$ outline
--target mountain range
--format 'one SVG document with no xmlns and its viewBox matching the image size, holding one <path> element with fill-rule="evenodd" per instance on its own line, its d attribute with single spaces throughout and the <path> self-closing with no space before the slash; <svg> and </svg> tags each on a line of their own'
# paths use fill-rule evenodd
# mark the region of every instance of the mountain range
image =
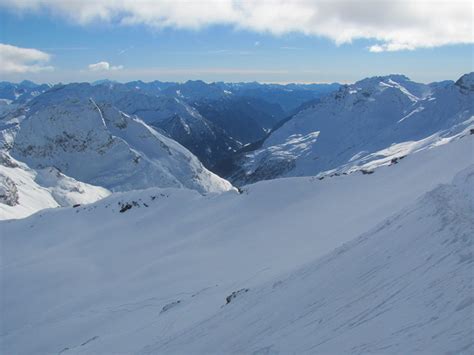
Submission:
<svg viewBox="0 0 474 355">
<path fill-rule="evenodd" d="M 24 94 L 1 98 L 0 129 L 0 289 L 0 352 L 8 354 L 262 354 L 299 353 L 454 354 L 473 353 L 474 171 L 474 73 L 465 74 L 455 81 L 420 84 L 400 74 L 367 78 L 348 85 L 276 85 L 252 83 L 170 83 L 137 81 L 124 84 L 108 81 L 36 87 L 33 83 L 2 84 Z"/>
<path fill-rule="evenodd" d="M 253 150 L 245 149 L 221 164 L 217 171 L 228 177 L 237 185 L 243 185 L 265 179 L 270 179 L 278 177 L 322 175 L 348 173 L 361 170 L 370 172 L 377 166 L 391 164 L 414 151 L 425 149 L 448 142 L 450 138 L 472 127 L 474 111 L 474 72 L 463 76 L 455 82 L 451 81 L 428 84 L 416 83 L 402 75 L 394 75 L 364 79 L 353 84 L 342 86 L 339 90 L 328 95 L 319 101 L 304 108 L 271 132 L 264 140 L 255 145 Z"/>
<path fill-rule="evenodd" d="M 55 95 L 49 92 L 32 100 L 26 105 L 10 113 L 0 122 L 0 143 L 4 157 L 2 166 L 3 188 L 6 194 L 14 194 L 18 197 L 1 206 L 12 214 L 14 209 L 23 215 L 24 211 L 35 212 L 35 207 L 31 210 L 23 204 L 29 204 L 28 196 L 36 186 L 46 187 L 37 173 L 31 173 L 31 169 L 38 171 L 52 169 L 71 181 L 70 190 L 82 190 L 80 199 L 69 199 L 70 204 L 96 201 L 96 193 L 89 194 L 87 189 L 82 189 L 77 184 L 84 183 L 112 191 L 140 189 L 151 187 L 185 187 L 195 189 L 202 193 L 218 192 L 232 189 L 231 184 L 206 169 L 194 155 L 181 145 L 153 129 L 136 116 L 127 115 L 110 104 L 98 104 L 92 99 L 73 98 L 69 96 Z M 34 175 L 30 177 L 31 186 L 26 186 L 22 176 L 25 170 Z M 50 183 L 56 186 L 64 178 Z M 33 206 L 44 206 L 37 201 Z"/>
<path fill-rule="evenodd" d="M 9 202 L 2 207 L 6 216 L 15 216 L 14 210 L 22 210 L 20 217 L 42 208 L 95 201 L 108 194 L 103 191 L 121 191 L 153 187 L 189 187 L 204 193 L 228 190 L 232 186 L 205 167 L 230 180 L 237 187 L 262 180 L 293 176 L 315 176 L 319 178 L 362 171 L 370 175 L 377 167 L 396 163 L 410 153 L 447 143 L 466 132 L 472 125 L 474 93 L 474 73 L 469 73 L 456 80 L 429 84 L 417 83 L 402 75 L 367 78 L 350 85 L 343 85 L 333 92 L 334 85 L 271 85 L 252 83 L 206 83 L 199 81 L 189 81 L 185 83 L 133 82 L 123 84 L 109 81 L 52 85 L 39 85 L 29 82 L 17 84 L 2 83 L 3 88 L 14 88 L 25 95 L 12 100 L 11 91 L 3 91 L 5 107 L 0 127 L 3 161 L 12 161 L 24 176 L 28 174 L 30 183 L 23 186 L 9 164 L 2 164 L 2 189 Z M 69 181 L 65 193 L 75 197 L 57 202 L 49 191 L 46 203 L 25 203 L 35 208 L 20 207 L 28 194 L 23 187 L 32 185 L 31 190 L 52 189 L 38 184 L 37 172 L 52 169 Z M 71 195 L 73 189 L 95 192 Z M 286 94 L 284 105 L 277 103 Z M 300 103 L 309 96 L 313 97 L 308 101 Z"/>
<path fill-rule="evenodd" d="M 138 81 L 123 84 L 106 80 L 91 84 L 85 83 L 59 84 L 52 87 L 48 85 L 38 85 L 27 81 L 17 84 L 3 82 L 0 86 L 0 115 L 46 91 L 45 95 L 52 101 L 60 101 L 66 98 L 94 99 L 98 103 L 110 103 L 127 114 L 137 115 L 147 123 L 164 134 L 182 144 L 198 157 L 205 166 L 212 169 L 216 163 L 229 157 L 244 145 L 263 138 L 270 129 L 304 101 L 311 99 L 316 99 L 333 90 L 338 88 L 340 84 L 286 85 L 270 85 L 254 83 L 215 83 L 207 84 L 201 81 L 189 81 L 185 83 L 165 83 L 157 81 L 146 83 Z"/>
</svg>

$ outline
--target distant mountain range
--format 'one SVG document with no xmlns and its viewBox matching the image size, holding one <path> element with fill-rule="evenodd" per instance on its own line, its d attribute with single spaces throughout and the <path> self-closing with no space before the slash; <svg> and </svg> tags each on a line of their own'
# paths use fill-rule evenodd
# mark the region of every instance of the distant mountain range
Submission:
<svg viewBox="0 0 474 355">
<path fill-rule="evenodd" d="M 0 84 L 0 115 L 46 91 L 53 101 L 68 98 L 94 99 L 98 103 L 110 103 L 125 113 L 139 116 L 148 124 L 182 144 L 197 156 L 207 168 L 212 168 L 218 162 L 229 157 L 243 146 L 263 138 L 272 127 L 287 116 L 303 102 L 316 99 L 338 88 L 340 84 L 316 84 L 308 85 L 292 84 L 286 85 L 250 83 L 214 83 L 208 84 L 201 81 L 189 81 L 183 84 L 157 81 L 147 83 L 135 81 L 124 84 L 107 80 L 101 80 L 91 84 L 81 83 L 51 85 L 39 85 L 26 81 L 16 84 L 4 82 Z"/>
<path fill-rule="evenodd" d="M 261 180 L 292 176 L 326 175 L 348 173 L 361 170 L 369 172 L 381 165 L 393 164 L 410 153 L 445 143 L 470 129 L 474 122 L 474 72 L 462 76 L 459 80 L 428 84 L 416 83 L 402 75 L 392 75 L 365 79 L 350 85 L 344 85 L 340 89 L 313 103 L 303 106 L 301 110 L 275 129 L 262 141 L 242 150 L 216 168 L 216 171 L 228 177 L 239 186 Z"/>
<path fill-rule="evenodd" d="M 4 216 L 24 216 L 42 208 L 92 202 L 114 191 L 124 191 L 154 187 L 181 187 L 194 189 L 201 193 L 220 192 L 233 189 L 231 183 L 239 187 L 262 180 L 296 176 L 315 176 L 320 179 L 357 172 L 371 174 L 377 167 L 396 164 L 408 154 L 442 145 L 474 132 L 474 73 L 469 73 L 456 80 L 427 84 L 417 83 L 402 75 L 367 78 L 350 85 L 272 85 L 253 83 L 205 83 L 201 81 L 189 81 L 185 83 L 133 82 L 123 84 L 109 81 L 49 86 L 25 82 L 18 84 L 2 83 L 3 92 L 0 121 L 0 205 Z"/>
<path fill-rule="evenodd" d="M 53 86 L 50 84 L 37 84 L 33 82 L 26 80 L 16 84 L 9 82 L 0 82 L 0 100 L 5 100 L 10 103 L 12 102 L 17 103 L 24 103 L 36 96 L 44 92 Z"/>
</svg>

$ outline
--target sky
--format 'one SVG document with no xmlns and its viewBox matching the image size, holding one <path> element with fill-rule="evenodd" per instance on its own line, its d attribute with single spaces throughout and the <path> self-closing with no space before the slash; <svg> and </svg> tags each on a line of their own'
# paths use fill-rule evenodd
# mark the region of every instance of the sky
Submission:
<svg viewBox="0 0 474 355">
<path fill-rule="evenodd" d="M 390 0 L 244 0 L 39 0 L 0 0 L 0 80 L 19 81 L 26 79 L 38 82 L 69 82 L 108 79 L 122 81 L 140 80 L 183 81 L 189 80 L 220 81 L 298 82 L 307 83 L 339 82 L 350 83 L 368 76 L 402 73 L 416 81 L 429 82 L 449 79 L 455 80 L 464 73 L 474 71 L 473 6 L 471 1 L 457 0 Z"/>
</svg>

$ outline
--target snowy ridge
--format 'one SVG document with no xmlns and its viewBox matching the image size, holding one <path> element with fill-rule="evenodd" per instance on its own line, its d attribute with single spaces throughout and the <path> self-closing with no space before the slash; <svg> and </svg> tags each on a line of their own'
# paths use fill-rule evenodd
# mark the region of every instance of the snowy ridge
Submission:
<svg viewBox="0 0 474 355">
<path fill-rule="evenodd" d="M 109 194 L 108 190 L 120 191 L 146 188 L 154 186 L 163 187 L 182 187 L 194 189 L 202 193 L 222 192 L 233 188 L 231 184 L 204 168 L 197 158 L 176 142 L 162 135 L 135 116 L 126 115 L 109 104 L 98 104 L 92 99 L 67 99 L 63 101 L 47 102 L 37 99 L 30 105 L 24 106 L 7 115 L 0 123 L 0 219 L 23 217 L 44 208 L 90 203 Z"/>
<path fill-rule="evenodd" d="M 420 149 L 427 149 L 433 145 L 447 143 L 451 137 L 469 132 L 473 126 L 474 108 L 472 104 L 474 100 L 474 92 L 470 83 L 474 73 L 465 75 L 455 83 L 451 82 L 436 83 L 428 85 L 416 83 L 403 76 L 397 75 L 369 78 L 344 87 L 323 99 L 317 104 L 305 109 L 294 116 L 268 137 L 260 148 L 252 152 L 243 154 L 237 161 L 238 168 L 231 174 L 231 180 L 238 184 L 246 184 L 261 180 L 284 176 L 309 176 L 327 172 L 332 172 L 342 166 L 344 171 L 362 170 L 365 164 L 383 155 L 389 160 L 399 158 L 399 155 L 385 155 L 391 151 L 391 145 L 406 146 L 412 145 Z M 416 149 L 406 149 L 405 155 Z"/>
<path fill-rule="evenodd" d="M 165 353 L 258 353 L 365 352 L 412 353 L 422 348 L 435 353 L 471 351 L 469 340 L 472 336 L 472 268 L 473 198 L 472 194 L 473 162 L 464 158 L 472 152 L 473 136 L 467 135 L 446 144 L 411 154 L 397 164 L 382 167 L 372 175 L 354 174 L 321 180 L 305 177 L 264 181 L 246 187 L 240 195 L 235 191 L 205 196 L 188 189 L 152 189 L 114 194 L 91 205 L 44 211 L 22 220 L 0 222 L 0 240 L 5 251 L 1 267 L 4 291 L 0 310 L 3 316 L 0 345 L 7 353 L 124 353 L 128 354 Z"/>
<path fill-rule="evenodd" d="M 85 83 L 74 83 L 70 84 L 57 86 L 32 101 L 29 106 L 31 111 L 41 110 L 48 106 L 59 105 L 68 100 L 86 100 L 91 98 L 99 105 L 112 105 L 121 111 L 132 116 L 138 116 L 147 124 L 172 138 L 192 152 L 207 166 L 211 165 L 212 158 L 217 159 L 221 156 L 225 156 L 240 147 L 240 144 L 231 137 L 222 129 L 206 119 L 194 108 L 180 98 L 175 97 L 150 95 L 140 90 L 133 90 L 122 84 L 109 84 L 92 85 Z"/>
<path fill-rule="evenodd" d="M 107 189 L 78 181 L 63 174 L 53 167 L 35 170 L 30 168 L 25 164 L 14 159 L 4 152 L 0 152 L 0 220 L 5 219 L 22 218 L 46 208 L 65 207 L 80 204 L 92 203 L 111 194 Z"/>
<path fill-rule="evenodd" d="M 372 173 L 378 168 L 382 166 L 389 166 L 398 163 L 408 155 L 417 152 L 437 147 L 454 141 L 469 135 L 473 135 L 474 123 L 474 116 L 470 119 L 465 121 L 458 125 L 456 125 L 449 130 L 438 132 L 426 138 L 415 141 L 410 141 L 391 145 L 390 147 L 368 154 L 365 152 L 360 153 L 351 158 L 348 163 L 340 166 L 335 169 L 328 170 L 318 174 L 317 177 L 321 179 L 330 176 L 353 173 L 355 172 Z M 466 159 L 471 158 L 467 154 Z"/>
<path fill-rule="evenodd" d="M 168 187 L 186 187 L 196 189 L 202 193 L 223 191 L 231 189 L 231 185 L 226 181 L 207 171 L 195 157 L 182 146 L 158 133 L 138 118 L 124 114 L 109 104 L 98 105 L 92 100 L 68 99 L 57 104 L 37 106 L 30 110 L 18 126 L 11 151 L 12 156 L 26 163 L 32 168 L 55 167 L 67 175 L 82 181 L 114 190 L 125 190 L 145 188 L 153 186 Z"/>
</svg>

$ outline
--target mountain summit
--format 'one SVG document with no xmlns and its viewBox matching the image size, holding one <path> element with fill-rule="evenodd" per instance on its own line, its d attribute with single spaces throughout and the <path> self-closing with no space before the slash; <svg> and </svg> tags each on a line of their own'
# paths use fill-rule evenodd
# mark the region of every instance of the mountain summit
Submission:
<svg viewBox="0 0 474 355">
<path fill-rule="evenodd" d="M 335 169 L 341 173 L 364 169 L 372 169 L 377 166 L 389 164 L 393 160 L 405 156 L 411 152 L 447 142 L 446 138 L 454 137 L 470 127 L 474 113 L 473 73 L 465 75 L 455 83 L 451 82 L 424 84 L 414 82 L 402 75 L 393 75 L 369 78 L 342 87 L 319 102 L 304 109 L 296 114 L 279 128 L 273 131 L 255 151 L 241 153 L 233 161 L 234 171 L 229 175 L 236 184 L 245 184 L 264 179 L 270 179 L 283 176 L 301 176 L 316 175 L 326 171 L 333 173 Z"/>
<path fill-rule="evenodd" d="M 93 100 L 67 99 L 61 102 L 40 105 L 26 112 L 26 116 L 19 123 L 11 151 L 12 156 L 34 168 L 55 167 L 65 174 L 76 179 L 113 190 L 141 189 L 154 186 L 165 187 L 186 187 L 195 189 L 202 193 L 224 191 L 232 188 L 229 183 L 205 169 L 199 161 L 192 154 L 179 144 L 163 136 L 136 117 L 125 114 L 111 105 L 104 104 L 98 105 Z"/>
</svg>

